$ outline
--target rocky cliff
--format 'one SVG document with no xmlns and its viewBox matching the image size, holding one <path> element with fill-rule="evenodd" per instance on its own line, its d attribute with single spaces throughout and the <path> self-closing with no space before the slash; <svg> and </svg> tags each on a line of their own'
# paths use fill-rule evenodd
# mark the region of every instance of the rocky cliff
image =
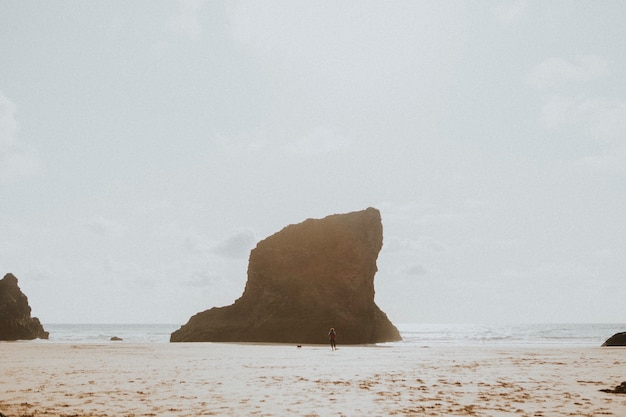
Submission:
<svg viewBox="0 0 626 417">
<path fill-rule="evenodd" d="M 13 274 L 9 273 L 0 281 L 0 340 L 30 340 L 38 338 L 43 339 L 48 339 L 48 332 L 46 332 L 40 322 L 38 318 L 31 318 L 31 309 L 28 303 L 27 297 L 23 294 L 18 285 L 18 280 Z"/>
<path fill-rule="evenodd" d="M 230 306 L 215 308 L 196 314 L 183 326 L 171 335 L 171 342 L 185 342 L 200 341 L 223 342 L 326 343 L 329 327 L 336 328 L 338 344 L 360 344 L 401 340 L 399 332 L 374 302 L 374 276 L 377 270 L 376 260 L 382 245 L 382 225 L 379 211 L 372 207 L 362 211 L 328 216 L 322 219 L 309 219 L 299 224 L 289 226 L 262 241 L 251 251 L 248 268 L 248 278 L 243 295 Z"/>
</svg>

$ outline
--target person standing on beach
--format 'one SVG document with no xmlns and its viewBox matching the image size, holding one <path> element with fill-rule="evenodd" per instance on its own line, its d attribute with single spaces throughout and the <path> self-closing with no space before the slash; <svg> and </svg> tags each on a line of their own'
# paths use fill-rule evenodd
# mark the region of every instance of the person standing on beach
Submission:
<svg viewBox="0 0 626 417">
<path fill-rule="evenodd" d="M 336 333 L 334 328 L 331 328 L 328 334 L 330 342 L 331 348 L 331 350 L 336 350 Z"/>
</svg>

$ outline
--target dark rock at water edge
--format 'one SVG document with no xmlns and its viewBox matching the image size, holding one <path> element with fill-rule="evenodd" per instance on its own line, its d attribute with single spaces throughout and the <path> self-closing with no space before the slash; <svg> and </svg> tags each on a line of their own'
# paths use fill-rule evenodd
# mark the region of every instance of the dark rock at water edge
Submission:
<svg viewBox="0 0 626 417">
<path fill-rule="evenodd" d="M 619 385 L 614 388 L 616 389 L 601 389 L 600 391 L 608 393 L 621 394 L 626 394 L 626 380 Z"/>
<path fill-rule="evenodd" d="M 9 273 L 0 281 L 0 340 L 4 341 L 42 339 L 48 339 L 49 334 L 45 331 L 38 318 L 31 316 L 31 310 L 26 295 L 22 293 L 18 285 L 18 280 L 13 274 Z"/>
<path fill-rule="evenodd" d="M 261 241 L 250 253 L 246 286 L 242 296 L 229 306 L 210 309 L 195 315 L 183 326 L 171 335 L 170 342 L 258 342 L 310 344 L 328 343 L 328 331 L 332 326 L 337 330 L 337 344 L 362 344 L 401 340 L 399 332 L 374 302 L 374 276 L 377 271 L 376 261 L 382 245 L 383 234 L 380 213 L 377 209 L 369 208 L 363 211 L 333 215 L 320 219 L 309 219 L 299 224 L 287 226 L 279 232 Z"/>
<path fill-rule="evenodd" d="M 621 332 L 615 334 L 605 341 L 602 345 L 603 347 L 616 346 L 626 346 L 626 332 Z"/>
</svg>

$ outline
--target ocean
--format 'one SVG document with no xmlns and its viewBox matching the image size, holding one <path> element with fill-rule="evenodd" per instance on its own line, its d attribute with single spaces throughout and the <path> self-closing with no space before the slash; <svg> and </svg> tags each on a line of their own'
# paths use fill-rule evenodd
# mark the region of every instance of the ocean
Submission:
<svg viewBox="0 0 626 417">
<path fill-rule="evenodd" d="M 504 324 L 492 325 L 396 323 L 403 339 L 399 342 L 381 344 L 381 345 L 426 347 L 447 346 L 550 346 L 597 347 L 615 333 L 626 331 L 626 324 Z M 53 324 L 44 324 L 44 328 L 50 333 L 49 340 L 34 342 L 47 343 L 74 343 L 78 344 L 101 343 L 113 343 L 110 338 L 117 337 L 122 339 L 121 343 L 168 343 L 170 334 L 179 328 L 180 324 Z M 340 328 L 337 341 L 340 345 Z"/>
</svg>

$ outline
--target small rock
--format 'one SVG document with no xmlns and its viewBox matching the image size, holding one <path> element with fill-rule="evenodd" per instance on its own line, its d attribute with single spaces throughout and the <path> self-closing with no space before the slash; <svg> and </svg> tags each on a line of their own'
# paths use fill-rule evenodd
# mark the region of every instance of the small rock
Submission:
<svg viewBox="0 0 626 417">
<path fill-rule="evenodd" d="M 119 337 L 115 336 L 114 336 L 110 338 L 110 341 L 123 341 L 123 339 Z"/>
<path fill-rule="evenodd" d="M 616 389 L 604 389 L 600 390 L 600 391 L 608 393 L 621 394 L 626 394 L 626 380 L 619 385 L 614 388 Z"/>
<path fill-rule="evenodd" d="M 602 347 L 617 346 L 626 346 L 626 332 L 621 332 L 615 334 L 605 341 L 602 345 Z"/>
</svg>

